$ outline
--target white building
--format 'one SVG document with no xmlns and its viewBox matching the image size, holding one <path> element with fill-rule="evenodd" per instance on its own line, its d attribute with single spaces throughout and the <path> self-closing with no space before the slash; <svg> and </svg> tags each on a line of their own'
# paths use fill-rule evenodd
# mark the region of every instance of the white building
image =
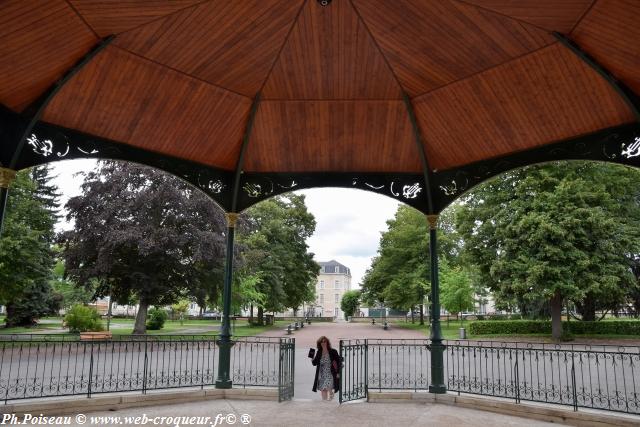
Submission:
<svg viewBox="0 0 640 427">
<path fill-rule="evenodd" d="M 351 274 L 349 268 L 334 260 L 327 262 L 318 262 L 321 267 L 319 276 L 317 277 L 316 288 L 316 302 L 315 307 L 311 308 L 312 315 L 326 317 L 334 317 L 339 318 L 343 317 L 343 313 L 340 308 L 340 304 L 342 297 L 346 291 L 351 290 Z"/>
</svg>

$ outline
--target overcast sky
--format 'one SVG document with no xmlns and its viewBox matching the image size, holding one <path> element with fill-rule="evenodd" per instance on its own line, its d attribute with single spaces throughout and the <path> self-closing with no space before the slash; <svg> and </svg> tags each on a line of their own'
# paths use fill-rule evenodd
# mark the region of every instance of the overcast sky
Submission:
<svg viewBox="0 0 640 427">
<path fill-rule="evenodd" d="M 306 195 L 306 201 L 309 211 L 315 216 L 317 223 L 315 234 L 308 240 L 309 250 L 315 254 L 316 261 L 328 261 L 333 259 L 349 267 L 352 273 L 352 288 L 357 287 L 377 250 L 381 232 L 387 229 L 386 221 L 393 217 L 399 203 L 391 198 L 365 191 L 350 189 L 325 188 L 297 191 Z M 63 194 L 63 205 L 69 197 L 80 194 L 81 177 L 74 177 L 75 173 L 95 169 L 96 162 L 91 160 L 77 160 L 53 163 L 53 173 L 58 177 L 54 180 Z M 69 228 L 68 224 L 60 223 L 59 228 Z"/>
</svg>

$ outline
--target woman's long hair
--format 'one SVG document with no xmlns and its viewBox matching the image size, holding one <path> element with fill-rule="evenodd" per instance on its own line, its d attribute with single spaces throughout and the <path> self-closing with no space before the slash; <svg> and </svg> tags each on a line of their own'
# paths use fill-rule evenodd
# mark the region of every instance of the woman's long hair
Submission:
<svg viewBox="0 0 640 427">
<path fill-rule="evenodd" d="M 327 342 L 327 349 L 330 351 L 332 347 L 331 346 L 330 340 L 325 336 L 322 336 L 318 338 L 317 343 L 317 349 L 320 350 L 321 350 L 321 344 L 323 340 L 326 340 Z"/>
</svg>

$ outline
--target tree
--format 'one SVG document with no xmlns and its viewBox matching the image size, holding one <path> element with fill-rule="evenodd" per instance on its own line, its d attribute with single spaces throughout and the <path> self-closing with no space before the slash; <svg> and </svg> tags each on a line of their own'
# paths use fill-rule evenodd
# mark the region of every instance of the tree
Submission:
<svg viewBox="0 0 640 427">
<path fill-rule="evenodd" d="M 471 284 L 471 278 L 469 274 L 460 267 L 449 269 L 444 265 L 441 271 L 441 289 L 440 300 L 443 307 L 448 311 L 457 315 L 464 312 L 473 310 L 474 306 L 474 290 Z M 460 318 L 462 323 L 462 315 Z"/>
<path fill-rule="evenodd" d="M 424 324 L 424 315 L 423 300 L 430 290 L 429 238 L 429 231 L 425 215 L 408 206 L 400 206 L 396 212 L 395 217 L 387 222 L 389 229 L 382 234 L 377 256 L 373 259 L 371 268 L 365 273 L 362 284 L 363 299 L 368 303 L 382 302 L 393 308 L 401 310 L 413 309 L 416 305 L 420 307 L 420 324 Z M 454 229 L 452 215 L 445 212 L 440 218 L 439 225 L 441 230 L 439 242 L 439 257 L 444 260 L 448 259 L 455 264 L 460 245 Z"/>
<path fill-rule="evenodd" d="M 222 211 L 200 191 L 167 174 L 146 167 L 120 162 L 102 161 L 97 170 L 86 174 L 82 186 L 82 195 L 70 199 L 66 206 L 68 211 L 67 220 L 75 220 L 74 229 L 61 235 L 60 240 L 64 247 L 64 257 L 68 276 L 82 286 L 87 287 L 97 283 L 96 296 L 103 296 L 110 293 L 118 303 L 128 302 L 134 296 L 138 299 L 140 307 L 137 314 L 134 329 L 135 334 L 145 333 L 147 310 L 150 305 L 169 305 L 189 295 L 192 290 L 215 287 L 216 272 L 222 269 L 225 251 L 225 224 Z"/>
<path fill-rule="evenodd" d="M 360 300 L 360 290 L 351 290 L 345 292 L 342 297 L 341 302 L 341 309 L 346 317 L 352 317 L 354 314 L 359 304 Z"/>
<path fill-rule="evenodd" d="M 640 172 L 611 165 L 583 162 L 557 162 L 552 164 L 525 168 L 507 173 L 469 193 L 461 205 L 457 218 L 458 232 L 464 237 L 464 258 L 476 266 L 483 280 L 499 301 L 520 301 L 525 305 L 538 304 L 540 300 L 548 302 L 552 320 L 552 334 L 555 339 L 562 337 L 561 312 L 565 299 L 580 305 L 591 299 L 607 305 L 616 304 L 624 299 L 625 292 L 633 286 L 634 279 L 630 271 L 630 254 L 638 253 Z M 591 318 L 597 306 L 585 307 L 585 318 Z"/>
<path fill-rule="evenodd" d="M 49 281 L 54 259 L 51 246 L 56 218 L 57 203 L 55 187 L 41 184 L 49 179 L 49 170 L 45 167 L 36 167 L 31 170 L 18 173 L 9 195 L 3 233 L 0 239 L 0 303 L 7 305 L 7 315 L 5 320 L 6 326 L 31 326 L 35 324 L 38 317 L 52 313 L 59 307 L 59 300 L 53 297 Z M 36 181 L 31 176 L 37 176 Z"/>
<path fill-rule="evenodd" d="M 241 273 L 241 278 L 259 274 L 260 279 L 256 284 L 256 290 L 261 296 L 261 301 L 254 301 L 258 306 L 258 323 L 262 324 L 264 311 L 281 311 L 287 308 L 298 309 L 303 303 L 313 299 L 315 290 L 315 281 L 320 269 L 319 265 L 313 260 L 313 254 L 308 252 L 306 241 L 314 232 L 316 223 L 312 214 L 307 211 L 304 195 L 289 194 L 264 201 L 248 209 L 239 225 L 238 240 L 241 247 L 241 261 L 246 267 Z"/>
</svg>

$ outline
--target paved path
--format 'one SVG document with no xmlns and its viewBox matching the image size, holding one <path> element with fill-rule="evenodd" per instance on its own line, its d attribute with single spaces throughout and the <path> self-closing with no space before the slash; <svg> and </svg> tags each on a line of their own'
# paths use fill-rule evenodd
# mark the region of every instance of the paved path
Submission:
<svg viewBox="0 0 640 427">
<path fill-rule="evenodd" d="M 321 399 L 320 394 L 311 391 L 315 374 L 315 367 L 311 365 L 311 360 L 307 357 L 309 348 L 316 348 L 317 339 L 321 336 L 327 336 L 334 348 L 338 349 L 340 339 L 386 338 L 391 339 L 425 339 L 425 335 L 415 330 L 392 328 L 385 331 L 382 326 L 377 324 L 373 326 L 367 323 L 351 323 L 341 322 L 337 323 L 312 321 L 312 324 L 296 331 L 291 335 L 279 330 L 265 332 L 260 336 L 269 336 L 273 337 L 286 336 L 294 337 L 296 341 L 295 376 L 295 398 L 299 400 Z"/>
</svg>

